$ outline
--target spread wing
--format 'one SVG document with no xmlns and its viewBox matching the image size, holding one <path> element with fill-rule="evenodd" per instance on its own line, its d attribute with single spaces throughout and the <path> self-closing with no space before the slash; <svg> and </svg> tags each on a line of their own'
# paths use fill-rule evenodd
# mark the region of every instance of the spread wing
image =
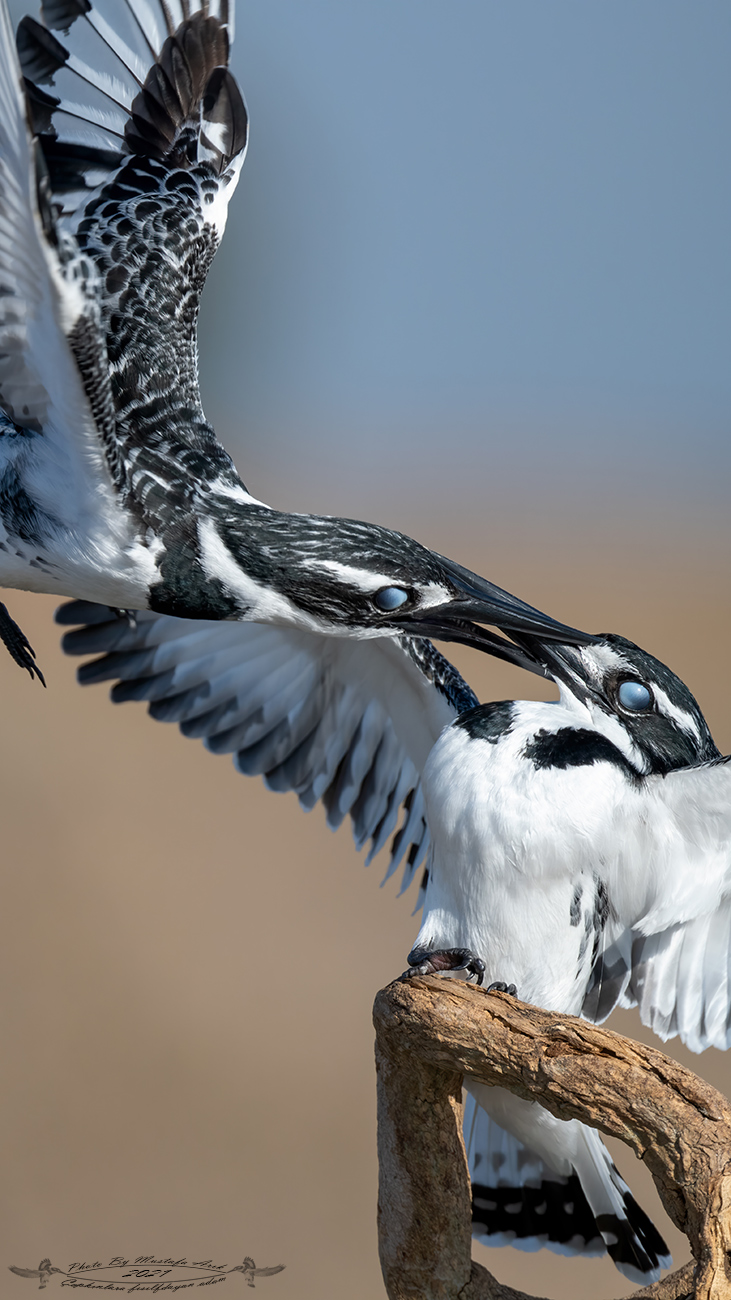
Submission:
<svg viewBox="0 0 731 1300">
<path fill-rule="evenodd" d="M 142 612 L 133 625 L 103 607 L 75 601 L 60 608 L 56 620 L 65 625 L 83 624 L 63 637 L 67 654 L 101 656 L 78 669 L 81 684 L 113 679 L 112 700 L 148 700 L 150 714 L 159 721 L 177 722 L 185 736 L 202 740 L 213 753 L 232 753 L 237 770 L 247 775 L 263 775 L 270 789 L 295 792 L 305 810 L 322 801 L 333 829 L 349 814 L 358 848 L 370 841 L 368 861 L 393 837 L 387 879 L 406 857 L 402 888 L 406 888 L 426 854 L 428 836 L 419 781 L 422 765 L 443 727 L 477 700 L 456 671 L 427 641 L 384 637 L 368 640 L 323 636 L 302 630 L 236 622 L 194 622 Z"/>
<path fill-rule="evenodd" d="M 170 525 L 181 527 L 212 483 L 245 497 L 236 469 L 203 416 L 197 387 L 196 326 L 199 299 L 245 154 L 246 108 L 227 66 L 231 26 L 226 0 L 122 0 L 102 13 L 92 0 L 43 0 L 42 23 L 25 17 L 18 28 L 18 60 L 5 0 L 0 0 L 0 577 L 3 585 L 84 596 L 126 606 L 147 603 Z"/>
<path fill-rule="evenodd" d="M 5 0 L 0 7 L 0 407 L 3 413 L 0 471 L 14 463 L 16 450 L 5 437 L 6 430 L 24 439 L 24 449 L 34 461 L 28 475 L 34 504 L 52 520 L 60 512 L 69 523 L 100 514 L 100 496 L 110 498 L 113 486 L 107 453 L 110 445 L 108 386 L 103 383 L 106 361 L 93 274 L 72 238 L 60 236 L 50 208 L 41 157 L 28 128 L 21 76 Z M 82 353 L 89 373 L 98 371 L 102 377 L 94 410 L 88 396 L 77 357 Z"/>
<path fill-rule="evenodd" d="M 642 1020 L 664 1039 L 678 1035 L 694 1052 L 713 1046 L 723 1049 L 731 1047 L 731 757 L 649 778 L 627 800 L 614 831 L 623 848 L 616 879 L 607 883 L 617 916 L 613 935 L 595 970 L 584 1013 L 593 1019 L 603 1019 L 615 1005 L 638 1006 Z"/>
<path fill-rule="evenodd" d="M 126 503 L 141 524 L 161 535 L 166 523 L 212 482 L 241 489 L 239 477 L 202 411 L 198 381 L 196 332 L 200 298 L 246 153 L 248 122 L 244 101 L 228 66 L 232 25 L 227 0 L 121 0 L 112 7 L 92 0 L 43 0 L 42 23 L 26 16 L 18 28 L 18 47 L 32 120 L 45 161 L 51 204 L 63 230 L 70 231 L 93 266 L 99 281 L 99 310 L 107 355 L 116 452 Z"/>
</svg>

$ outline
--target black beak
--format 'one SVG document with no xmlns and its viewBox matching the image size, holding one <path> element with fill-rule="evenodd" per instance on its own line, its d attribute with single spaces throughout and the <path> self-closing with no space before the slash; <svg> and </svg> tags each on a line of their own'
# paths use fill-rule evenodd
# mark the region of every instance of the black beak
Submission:
<svg viewBox="0 0 731 1300">
<path fill-rule="evenodd" d="M 531 635 L 516 633 L 516 638 L 524 652 L 537 662 L 545 675 L 557 682 L 563 682 L 576 696 L 586 698 L 592 693 L 586 676 L 579 651 L 571 644 L 544 641 Z M 585 639 L 584 645 L 598 638 L 593 637 Z"/>
<path fill-rule="evenodd" d="M 567 645 L 591 644 L 595 637 L 560 623 L 472 572 L 443 557 L 439 557 L 452 586 L 457 589 L 455 597 L 443 605 L 422 610 L 416 609 L 393 620 L 414 634 L 469 645 L 543 676 L 550 677 L 554 674 L 544 659 L 544 641 L 557 642 Z M 475 625 L 479 623 L 487 623 L 514 636 L 517 645 Z"/>
</svg>

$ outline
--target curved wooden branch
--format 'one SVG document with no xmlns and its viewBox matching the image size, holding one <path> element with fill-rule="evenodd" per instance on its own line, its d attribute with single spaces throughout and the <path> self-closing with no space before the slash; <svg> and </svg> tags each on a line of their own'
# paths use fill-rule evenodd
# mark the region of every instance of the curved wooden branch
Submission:
<svg viewBox="0 0 731 1300">
<path fill-rule="evenodd" d="M 650 1169 L 668 1215 L 688 1237 L 697 1267 L 691 1265 L 634 1294 L 633 1300 L 731 1300 L 731 1108 L 720 1093 L 662 1053 L 578 1018 L 546 1012 L 459 981 L 432 977 L 395 982 L 378 994 L 374 1007 L 378 1079 L 380 1188 L 379 1193 L 379 1243 L 383 1276 L 391 1300 L 531 1300 L 502 1285 L 470 1258 L 470 1185 L 461 1131 L 462 1110 L 461 1087 L 464 1074 L 539 1102 L 561 1119 L 578 1119 L 627 1143 Z"/>
</svg>

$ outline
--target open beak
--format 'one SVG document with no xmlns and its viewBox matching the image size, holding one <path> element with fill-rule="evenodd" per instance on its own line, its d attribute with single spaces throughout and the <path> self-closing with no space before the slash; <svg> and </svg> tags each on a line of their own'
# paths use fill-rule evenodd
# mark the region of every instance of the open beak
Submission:
<svg viewBox="0 0 731 1300">
<path fill-rule="evenodd" d="M 554 675 L 546 660 L 544 642 L 557 642 L 566 646 L 589 644 L 594 641 L 594 637 L 559 622 L 454 562 L 443 557 L 439 557 L 457 594 L 443 605 L 422 610 L 416 609 L 394 620 L 414 635 L 467 644 L 543 676 L 550 677 Z M 517 645 L 477 625 L 486 623 L 514 636 Z"/>
<path fill-rule="evenodd" d="M 555 682 L 565 684 L 577 698 L 587 699 L 592 693 L 583 665 L 581 655 L 575 644 L 548 642 L 530 635 L 516 633 L 516 638 L 524 652 L 531 658 L 537 661 L 545 676 L 552 678 Z M 586 644 L 597 638 L 592 637 L 585 640 L 582 644 Z"/>
</svg>

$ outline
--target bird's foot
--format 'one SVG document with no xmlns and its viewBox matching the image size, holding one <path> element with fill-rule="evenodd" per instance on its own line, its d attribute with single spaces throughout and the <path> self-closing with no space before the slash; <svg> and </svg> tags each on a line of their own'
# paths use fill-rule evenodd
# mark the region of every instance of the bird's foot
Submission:
<svg viewBox="0 0 731 1300">
<path fill-rule="evenodd" d="M 46 684 L 43 674 L 35 662 L 35 654 L 27 638 L 20 628 L 11 617 L 5 605 L 0 602 L 0 636 L 12 658 L 19 666 L 27 670 L 32 678 L 37 676 L 44 688 Z"/>
<path fill-rule="evenodd" d="M 467 971 L 468 977 L 475 976 L 478 985 L 482 984 L 484 976 L 485 962 L 469 948 L 453 948 L 442 950 L 413 949 L 408 956 L 409 969 L 404 974 L 402 978 L 406 979 L 414 976 L 461 970 Z"/>
<path fill-rule="evenodd" d="M 517 998 L 517 986 L 513 983 L 509 984 L 503 981 L 494 981 L 487 987 L 486 992 L 501 992 Z"/>
</svg>

